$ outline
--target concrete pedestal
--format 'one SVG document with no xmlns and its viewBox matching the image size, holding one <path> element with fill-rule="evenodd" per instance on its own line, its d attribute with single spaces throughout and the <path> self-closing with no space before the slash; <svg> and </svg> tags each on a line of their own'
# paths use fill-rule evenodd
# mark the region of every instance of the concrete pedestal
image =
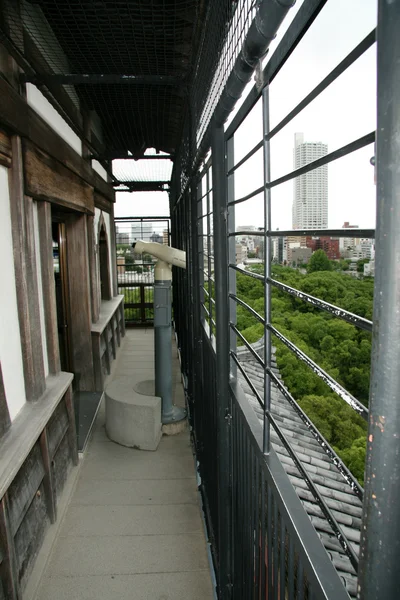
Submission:
<svg viewBox="0 0 400 600">
<path fill-rule="evenodd" d="M 147 383 L 139 381 L 137 376 L 125 376 L 115 380 L 105 389 L 106 417 L 106 433 L 110 439 L 124 446 L 132 447 L 143 450 L 156 450 L 160 441 L 162 433 L 161 428 L 161 398 L 141 393 L 141 383 Z"/>
</svg>

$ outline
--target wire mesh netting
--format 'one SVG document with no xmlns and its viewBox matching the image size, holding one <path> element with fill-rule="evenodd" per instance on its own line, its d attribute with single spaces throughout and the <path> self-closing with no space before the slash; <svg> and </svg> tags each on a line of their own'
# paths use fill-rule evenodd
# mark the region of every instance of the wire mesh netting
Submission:
<svg viewBox="0 0 400 600">
<path fill-rule="evenodd" d="M 111 84 L 79 84 L 75 86 L 76 93 L 67 86 L 58 85 L 68 91 L 76 107 L 82 104 L 89 110 L 95 110 L 103 121 L 105 144 L 108 151 L 118 152 L 130 150 L 135 155 L 150 146 L 170 152 L 178 145 L 185 104 L 185 94 L 199 40 L 206 3 L 195 0 L 150 0 L 143 2 L 126 0 L 89 2 L 85 0 L 40 0 L 36 2 L 5 0 L 4 5 L 5 16 L 3 34 L 29 61 L 39 74 L 132 75 L 138 77 L 173 77 L 177 85 L 155 80 L 155 85 L 131 83 Z M 37 49 L 32 53 L 32 43 Z"/>
</svg>

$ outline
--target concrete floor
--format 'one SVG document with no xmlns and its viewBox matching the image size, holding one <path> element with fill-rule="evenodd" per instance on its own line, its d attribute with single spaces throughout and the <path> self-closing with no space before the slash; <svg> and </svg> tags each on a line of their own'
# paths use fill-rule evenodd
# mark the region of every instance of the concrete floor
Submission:
<svg viewBox="0 0 400 600">
<path fill-rule="evenodd" d="M 66 512 L 35 600 L 206 600 L 214 598 L 198 498 L 193 459 L 188 430 L 175 436 L 163 437 L 156 453 L 125 448 L 107 440 L 104 425 L 104 405 L 97 416 L 91 441 L 84 455 L 77 484 Z M 143 372 L 143 379 L 153 378 L 153 330 L 128 330 L 110 379 L 129 374 L 136 368 Z M 185 402 L 179 376 L 179 364 L 173 347 L 175 402 L 180 406 Z"/>
</svg>

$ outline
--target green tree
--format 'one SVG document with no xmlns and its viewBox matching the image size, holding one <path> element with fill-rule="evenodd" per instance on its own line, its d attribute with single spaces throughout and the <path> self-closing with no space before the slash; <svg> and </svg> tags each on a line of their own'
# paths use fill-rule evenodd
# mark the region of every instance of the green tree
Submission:
<svg viewBox="0 0 400 600">
<path fill-rule="evenodd" d="M 362 273 L 364 272 L 364 264 L 366 264 L 370 262 L 370 260 L 366 258 L 365 259 L 361 259 L 357 261 L 357 272 Z"/>
<path fill-rule="evenodd" d="M 308 273 L 312 273 L 318 271 L 332 271 L 332 263 L 328 258 L 325 252 L 321 249 L 314 251 L 308 263 L 307 268 Z"/>
</svg>

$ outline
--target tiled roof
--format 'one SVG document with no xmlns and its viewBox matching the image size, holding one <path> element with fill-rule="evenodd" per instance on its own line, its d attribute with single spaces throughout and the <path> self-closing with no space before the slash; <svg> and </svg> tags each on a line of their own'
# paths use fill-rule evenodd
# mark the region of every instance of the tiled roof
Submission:
<svg viewBox="0 0 400 600">
<path fill-rule="evenodd" d="M 277 387 L 272 383 L 271 396 L 271 413 L 302 465 L 306 470 L 357 555 L 359 551 L 362 508 L 362 503 L 323 448 L 306 426 L 296 411 Z M 349 559 L 320 508 L 303 477 L 272 427 L 271 428 L 271 438 L 273 447 L 281 461 L 283 466 L 323 544 L 346 588 L 350 596 L 356 596 L 357 577 Z M 244 345 L 237 350 L 238 359 L 259 394 L 263 398 L 264 382 L 264 369 Z M 263 421 L 263 409 L 243 376 L 238 369 L 239 381 L 248 400 L 261 422 Z M 251 345 L 262 359 L 264 354 L 263 340 Z M 275 358 L 275 349 L 273 349 L 272 369 L 276 376 L 281 379 Z"/>
</svg>

